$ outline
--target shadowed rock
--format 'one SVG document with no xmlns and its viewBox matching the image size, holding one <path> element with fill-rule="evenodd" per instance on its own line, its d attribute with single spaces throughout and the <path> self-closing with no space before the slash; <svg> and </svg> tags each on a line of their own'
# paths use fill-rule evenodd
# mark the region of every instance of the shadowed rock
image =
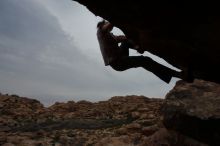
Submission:
<svg viewBox="0 0 220 146">
<path fill-rule="evenodd" d="M 165 102 L 163 106 L 162 110 L 164 117 L 164 125 L 169 129 L 171 129 L 198 140 L 211 145 L 220 145 L 220 124 L 219 126 L 220 120 L 220 85 L 210 82 L 197 80 L 193 83 L 187 83 L 180 80 L 175 87 L 171 92 L 167 94 Z"/>
<path fill-rule="evenodd" d="M 124 125 L 122 124 L 127 124 L 133 121 L 126 119 L 122 120 L 106 119 L 108 120 L 102 119 L 104 120 L 88 119 L 70 119 L 66 120 L 58 121 L 53 121 L 49 120 L 43 123 L 30 123 L 23 126 L 17 127 L 11 130 L 15 132 L 17 131 L 28 132 L 35 132 L 39 130 L 39 129 L 49 131 L 67 129 L 94 129 L 109 128 Z"/>
<path fill-rule="evenodd" d="M 135 0 L 126 1 L 110 0 L 75 0 L 84 5 L 93 13 L 109 21 L 114 25 L 122 30 L 127 36 L 129 38 L 133 40 L 143 48 L 143 50 L 148 51 L 164 59 L 171 64 L 179 69 L 192 72 L 193 76 L 196 78 L 220 83 L 220 70 L 215 69 L 220 65 L 220 27 L 219 29 L 220 21 L 220 16 L 217 16 L 220 10 L 206 3 L 204 5 L 201 1 L 199 6 L 186 3 L 177 4 L 172 2 L 171 4 L 168 2 L 164 3 Z"/>
</svg>

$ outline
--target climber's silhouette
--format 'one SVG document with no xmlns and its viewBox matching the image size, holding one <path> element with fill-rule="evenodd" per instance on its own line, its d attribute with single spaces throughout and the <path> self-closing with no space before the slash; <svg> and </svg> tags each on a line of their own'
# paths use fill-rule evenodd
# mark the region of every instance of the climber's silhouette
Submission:
<svg viewBox="0 0 220 146">
<path fill-rule="evenodd" d="M 132 48 L 138 51 L 140 49 L 139 48 L 133 41 L 129 40 L 124 36 L 116 36 L 111 33 L 112 28 L 113 30 L 113 25 L 103 20 L 97 24 L 97 36 L 99 43 L 104 62 L 106 66 L 109 65 L 114 69 L 118 71 L 123 71 L 132 68 L 142 67 L 147 70 L 151 72 L 157 76 L 162 80 L 167 83 L 169 83 L 172 77 L 180 77 L 181 73 L 164 66 L 152 60 L 151 58 L 143 56 L 129 56 L 129 48 Z M 121 45 L 120 46 L 117 44 L 121 43 Z"/>
</svg>

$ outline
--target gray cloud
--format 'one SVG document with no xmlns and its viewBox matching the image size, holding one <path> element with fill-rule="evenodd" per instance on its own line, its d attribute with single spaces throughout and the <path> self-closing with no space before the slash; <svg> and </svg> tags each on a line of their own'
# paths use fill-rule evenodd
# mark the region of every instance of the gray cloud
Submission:
<svg viewBox="0 0 220 146">
<path fill-rule="evenodd" d="M 3 92 L 13 93 L 25 96 L 30 96 L 38 98 L 46 104 L 50 104 L 56 100 L 60 101 L 85 99 L 95 101 L 102 100 L 115 95 L 124 95 L 131 94 L 161 97 L 173 86 L 174 82 L 169 85 L 167 85 L 150 73 L 142 69 L 132 69 L 125 72 L 118 72 L 114 71 L 109 67 L 105 67 L 102 61 L 101 55 L 98 49 L 98 45 L 96 40 L 95 31 L 96 18 L 86 10 L 81 11 L 82 7 L 73 2 L 67 1 L 62 1 L 24 0 L 1 0 L 0 3 L 0 91 Z M 85 28 L 85 22 L 88 16 L 88 22 L 92 21 L 91 25 L 84 29 L 79 26 L 81 22 Z M 89 47 L 87 55 L 81 47 Z M 75 25 L 76 21 L 70 20 L 70 17 L 80 22 Z M 78 33 L 82 29 L 80 38 Z M 85 40 L 82 39 L 86 36 Z"/>
<path fill-rule="evenodd" d="M 55 84 L 63 84 L 72 85 L 70 80 L 75 81 L 74 85 L 80 85 L 80 79 L 85 77 L 86 68 L 89 67 L 91 62 L 72 44 L 73 39 L 64 32 L 56 18 L 47 11 L 41 4 L 36 1 L 20 0 L 19 1 L 13 0 L 5 0 L 0 2 L 1 9 L 0 10 L 1 19 L 0 28 L 0 56 L 1 78 L 11 78 L 9 74 L 15 75 L 15 81 L 13 85 L 16 89 L 17 87 L 16 81 L 19 80 L 20 86 L 26 82 L 33 83 L 33 84 L 37 81 L 42 81 L 42 86 L 46 80 L 48 85 L 50 83 Z M 1 84 L 1 87 L 6 85 Z M 3 73 L 6 75 L 3 77 Z"/>
</svg>

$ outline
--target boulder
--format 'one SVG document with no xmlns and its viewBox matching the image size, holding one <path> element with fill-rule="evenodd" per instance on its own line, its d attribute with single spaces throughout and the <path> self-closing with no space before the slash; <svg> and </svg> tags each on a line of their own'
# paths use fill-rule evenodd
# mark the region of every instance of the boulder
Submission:
<svg viewBox="0 0 220 146">
<path fill-rule="evenodd" d="M 161 110 L 164 118 L 163 122 L 166 128 L 174 130 L 179 132 L 185 135 L 210 145 L 220 145 L 220 89 L 220 85 L 215 83 L 201 80 L 195 80 L 194 83 L 187 83 L 183 81 L 178 81 L 175 86 L 173 90 L 172 90 L 166 95 L 166 99 L 163 106 Z"/>
</svg>

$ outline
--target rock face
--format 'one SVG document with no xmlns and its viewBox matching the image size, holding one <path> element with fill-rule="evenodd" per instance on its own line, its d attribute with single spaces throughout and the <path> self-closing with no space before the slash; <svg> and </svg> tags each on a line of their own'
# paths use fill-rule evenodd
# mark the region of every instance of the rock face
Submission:
<svg viewBox="0 0 220 146">
<path fill-rule="evenodd" d="M 216 70 L 216 67 L 220 65 L 220 42 L 220 17 L 215 14 L 219 14 L 219 9 L 210 6 L 209 4 L 200 2 L 200 7 L 186 2 L 181 4 L 165 2 L 141 1 L 140 0 L 132 1 L 104 0 L 74 0 L 86 6 L 93 13 L 109 21 L 124 32 L 128 38 L 140 45 L 142 49 L 162 58 L 174 66 L 182 70 L 190 70 L 195 78 L 216 82 L 220 83 L 220 70 Z"/>
<path fill-rule="evenodd" d="M 160 120 L 161 118 L 158 112 L 163 100 L 159 99 L 152 99 L 142 96 L 131 96 L 119 97 L 121 96 L 113 97 L 107 101 L 102 101 L 95 103 L 84 101 L 74 102 L 73 100 L 66 103 L 56 103 L 46 109 L 39 101 L 31 99 L 20 97 L 16 95 L 11 96 L 0 94 L 0 145 L 33 146 L 40 146 L 38 145 L 51 146 L 53 145 L 58 146 L 88 146 L 95 145 L 99 146 L 114 145 L 133 145 L 138 146 L 142 145 L 145 139 L 157 131 L 162 125 Z"/>
<path fill-rule="evenodd" d="M 198 140 L 208 144 L 216 146 L 220 145 L 220 89 L 220 85 L 215 83 L 197 80 L 193 83 L 187 83 L 183 81 L 179 81 L 176 85 L 175 88 L 168 93 L 164 104 L 162 110 L 164 117 L 164 125 L 169 129 L 171 129 Z"/>
<path fill-rule="evenodd" d="M 19 126 L 21 126 L 23 122 L 24 123 L 32 121 L 34 121 L 37 119 L 37 115 L 45 110 L 44 109 L 43 105 L 40 102 L 36 100 L 23 97 L 20 97 L 16 95 L 9 96 L 7 95 L 0 95 L 0 132 L 8 129 L 9 131 L 10 129 L 10 127 Z"/>
</svg>

